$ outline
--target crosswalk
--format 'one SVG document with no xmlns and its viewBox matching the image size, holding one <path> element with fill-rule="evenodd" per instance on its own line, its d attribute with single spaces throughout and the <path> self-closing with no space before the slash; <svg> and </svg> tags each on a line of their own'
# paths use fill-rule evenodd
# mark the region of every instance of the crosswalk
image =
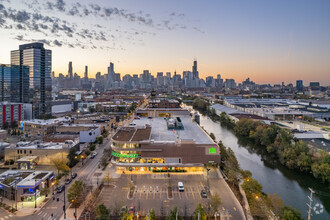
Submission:
<svg viewBox="0 0 330 220">
<path fill-rule="evenodd" d="M 38 215 L 40 219 L 47 220 L 54 220 L 55 218 L 51 216 L 51 214 L 47 212 L 43 211 L 40 211 L 36 214 Z"/>
<path fill-rule="evenodd" d="M 3 216 L 1 216 L 0 220 L 10 219 L 13 215 L 9 214 L 11 215 Z"/>
</svg>

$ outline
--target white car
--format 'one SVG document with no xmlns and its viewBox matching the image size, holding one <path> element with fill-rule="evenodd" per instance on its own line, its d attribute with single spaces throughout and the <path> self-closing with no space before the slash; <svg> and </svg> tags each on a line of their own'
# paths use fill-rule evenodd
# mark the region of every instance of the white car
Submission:
<svg viewBox="0 0 330 220">
<path fill-rule="evenodd" d="M 180 192 L 183 192 L 184 191 L 184 187 L 182 182 L 178 182 L 178 188 Z"/>
</svg>

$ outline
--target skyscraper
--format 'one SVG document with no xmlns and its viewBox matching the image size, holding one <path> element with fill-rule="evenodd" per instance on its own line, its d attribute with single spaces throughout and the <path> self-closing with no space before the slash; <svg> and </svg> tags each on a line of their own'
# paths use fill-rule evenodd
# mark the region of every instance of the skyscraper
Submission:
<svg viewBox="0 0 330 220">
<path fill-rule="evenodd" d="M 296 83 L 296 89 L 298 93 L 304 92 L 303 91 L 303 81 L 301 80 L 297 80 Z"/>
<path fill-rule="evenodd" d="M 29 100 L 29 67 L 25 66 L 11 65 L 7 65 L 1 64 L 0 67 L 0 101 L 16 102 L 23 103 L 27 103 Z"/>
<path fill-rule="evenodd" d="M 197 70 L 197 60 L 194 60 L 192 69 L 193 77 L 194 79 L 199 78 L 199 72 Z"/>
<path fill-rule="evenodd" d="M 87 83 L 88 80 L 88 66 L 85 66 L 85 69 L 84 78 Z"/>
<path fill-rule="evenodd" d="M 73 77 L 73 72 L 72 63 L 70 60 L 68 68 L 68 75 L 71 80 Z"/>
<path fill-rule="evenodd" d="M 33 115 L 34 118 L 38 117 L 42 115 L 51 115 L 51 92 L 52 88 L 51 77 L 51 67 L 52 51 L 45 49 L 43 43 L 29 43 L 31 44 L 20 45 L 18 50 L 11 51 L 11 64 L 14 65 L 25 66 L 29 67 L 29 93 L 30 99 L 28 101 L 32 103 Z"/>
</svg>

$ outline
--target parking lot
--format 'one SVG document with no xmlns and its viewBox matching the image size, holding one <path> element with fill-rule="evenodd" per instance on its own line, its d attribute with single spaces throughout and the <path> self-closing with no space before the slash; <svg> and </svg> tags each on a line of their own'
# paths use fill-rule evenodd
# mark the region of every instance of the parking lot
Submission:
<svg viewBox="0 0 330 220">
<path fill-rule="evenodd" d="M 100 202 L 103 202 L 110 211 L 112 215 L 118 215 L 122 206 L 126 206 L 128 207 L 134 206 L 136 211 L 141 215 L 145 215 L 152 207 L 155 211 L 157 216 L 163 216 L 168 214 L 169 210 L 177 205 L 180 215 L 191 216 L 199 202 L 205 207 L 209 200 L 210 194 L 209 192 L 207 198 L 203 198 L 201 195 L 201 190 L 206 189 L 208 192 L 209 186 L 213 186 L 210 190 L 211 193 L 217 193 L 222 199 L 222 203 L 218 209 L 224 211 L 231 213 L 230 217 L 237 215 L 239 207 L 230 200 L 228 195 L 221 195 L 229 193 L 221 185 L 220 180 L 218 185 L 214 187 L 214 178 L 208 180 L 207 175 L 195 174 L 170 174 L 170 177 L 166 174 L 155 174 L 135 175 L 125 174 L 116 179 L 114 179 L 110 186 L 105 186 L 102 191 L 100 197 Z M 182 182 L 184 186 L 184 192 L 179 192 L 178 187 L 178 182 Z M 131 186 L 135 189 L 132 197 L 129 196 L 129 190 Z M 213 181 L 213 183 L 208 185 L 208 181 Z M 216 189 L 219 187 L 221 188 L 220 190 Z M 168 191 L 171 189 L 172 193 Z"/>
</svg>

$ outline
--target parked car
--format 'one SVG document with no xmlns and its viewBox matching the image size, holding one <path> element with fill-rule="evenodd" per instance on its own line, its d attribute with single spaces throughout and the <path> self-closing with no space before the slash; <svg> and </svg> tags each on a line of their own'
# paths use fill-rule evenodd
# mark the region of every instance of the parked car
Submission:
<svg viewBox="0 0 330 220">
<path fill-rule="evenodd" d="M 120 213 L 120 214 L 124 214 L 127 210 L 127 206 L 122 206 Z"/>
<path fill-rule="evenodd" d="M 73 173 L 71 176 L 71 179 L 75 179 L 77 177 L 77 173 Z"/>
<path fill-rule="evenodd" d="M 140 119 L 140 117 L 136 116 L 135 115 L 134 119 Z"/>
<path fill-rule="evenodd" d="M 132 126 L 136 126 L 136 124 L 135 123 L 131 123 L 128 125 Z"/>
<path fill-rule="evenodd" d="M 90 158 L 92 159 L 95 158 L 96 154 L 97 156 L 97 152 L 94 152 L 92 153 Z"/>
<path fill-rule="evenodd" d="M 66 179 L 65 184 L 67 185 L 71 183 L 72 179 L 71 178 L 67 178 L 69 179 Z"/>
<path fill-rule="evenodd" d="M 201 197 L 203 198 L 207 198 L 207 194 L 205 190 L 201 190 Z"/>
<path fill-rule="evenodd" d="M 129 214 L 133 214 L 134 216 L 135 212 L 135 207 L 133 206 L 131 206 L 128 211 Z"/>
<path fill-rule="evenodd" d="M 56 193 L 61 193 L 64 189 L 64 185 L 59 185 L 61 186 L 58 186 L 56 190 L 58 192 Z"/>
<path fill-rule="evenodd" d="M 184 187 L 182 182 L 178 182 L 178 188 L 180 192 L 183 192 L 184 191 Z"/>
</svg>

